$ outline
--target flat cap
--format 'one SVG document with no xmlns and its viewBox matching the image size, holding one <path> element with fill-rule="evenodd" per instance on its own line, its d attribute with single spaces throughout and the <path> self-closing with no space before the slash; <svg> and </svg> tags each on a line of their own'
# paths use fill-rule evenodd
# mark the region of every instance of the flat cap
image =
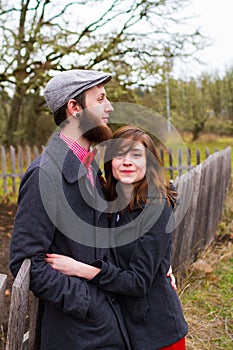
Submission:
<svg viewBox="0 0 233 350">
<path fill-rule="evenodd" d="M 47 84 L 44 93 L 44 97 L 47 104 L 52 113 L 54 113 L 61 107 L 71 99 L 78 95 L 84 91 L 100 84 L 105 84 L 111 80 L 112 76 L 111 74 L 99 71 L 75 69 L 73 70 L 65 71 L 58 74 L 51 79 Z"/>
</svg>

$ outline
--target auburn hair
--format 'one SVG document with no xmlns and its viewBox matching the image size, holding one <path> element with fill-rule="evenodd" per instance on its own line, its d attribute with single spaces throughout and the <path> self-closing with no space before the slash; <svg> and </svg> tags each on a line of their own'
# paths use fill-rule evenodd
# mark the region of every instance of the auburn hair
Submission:
<svg viewBox="0 0 233 350">
<path fill-rule="evenodd" d="M 157 149 L 151 137 L 141 128 L 134 126 L 127 125 L 119 128 L 113 134 L 112 138 L 113 142 L 107 142 L 104 160 L 104 165 L 106 184 L 106 196 L 109 201 L 114 201 L 118 195 L 116 189 L 117 181 L 114 177 L 112 171 L 112 158 L 124 147 L 124 153 L 133 148 L 135 143 L 140 143 L 146 148 L 146 173 L 144 178 L 136 183 L 133 184 L 133 194 L 129 205 L 129 209 L 132 210 L 135 204 L 141 206 L 148 201 L 149 187 L 153 189 L 153 194 L 167 199 L 169 203 L 175 206 L 177 193 L 171 187 L 166 175 Z"/>
</svg>

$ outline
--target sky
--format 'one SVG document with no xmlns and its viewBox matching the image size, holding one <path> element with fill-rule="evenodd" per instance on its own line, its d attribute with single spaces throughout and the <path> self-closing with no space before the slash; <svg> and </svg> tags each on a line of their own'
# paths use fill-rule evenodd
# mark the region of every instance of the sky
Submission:
<svg viewBox="0 0 233 350">
<path fill-rule="evenodd" d="M 189 0 L 190 4 L 187 8 L 184 6 L 184 14 L 192 18 L 190 20 L 190 27 L 199 28 L 201 32 L 211 39 L 212 45 L 199 52 L 198 55 L 203 64 L 199 64 L 191 58 L 188 63 L 179 61 L 175 62 L 174 72 L 174 76 L 185 78 L 200 76 L 202 72 L 209 73 L 224 73 L 226 69 L 233 66 L 233 0 Z M 98 12 L 98 7 L 94 10 L 93 17 Z M 99 9 L 102 14 L 103 6 L 100 6 Z M 86 18 L 90 18 L 91 13 L 89 12 L 88 16 L 85 15 Z M 104 1 L 104 5 L 107 6 L 108 0 Z M 182 4 L 182 0 L 180 0 L 180 4 Z M 182 12 L 182 5 L 181 7 L 181 14 Z"/>
<path fill-rule="evenodd" d="M 204 64 L 200 65 L 194 62 L 194 61 L 187 65 L 185 64 L 180 64 L 176 69 L 179 75 L 185 75 L 189 74 L 194 76 L 198 75 L 202 72 L 210 73 L 215 72 L 224 73 L 225 69 L 233 66 L 233 0 L 190 0 L 190 12 L 196 15 L 192 22 L 202 29 L 202 32 L 212 39 L 212 44 L 210 47 L 206 47 L 199 55 Z M 188 72 L 186 71 L 188 66 Z"/>
</svg>

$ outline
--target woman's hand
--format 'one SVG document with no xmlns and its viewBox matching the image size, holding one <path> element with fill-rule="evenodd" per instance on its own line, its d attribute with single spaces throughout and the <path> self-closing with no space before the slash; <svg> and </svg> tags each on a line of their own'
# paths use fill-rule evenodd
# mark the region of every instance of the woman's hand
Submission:
<svg viewBox="0 0 233 350">
<path fill-rule="evenodd" d="M 71 276 L 75 276 L 87 279 L 91 279 L 95 277 L 100 271 L 101 270 L 97 268 L 87 264 L 83 263 L 72 258 L 67 256 L 56 254 L 51 254 L 47 253 L 46 256 L 45 261 L 50 264 L 50 266 L 54 269 L 59 271 L 64 274 Z"/>
<path fill-rule="evenodd" d="M 176 281 L 175 277 L 172 272 L 172 268 L 171 265 L 167 273 L 167 277 L 171 278 L 170 279 L 171 285 L 174 290 L 177 291 Z"/>
</svg>

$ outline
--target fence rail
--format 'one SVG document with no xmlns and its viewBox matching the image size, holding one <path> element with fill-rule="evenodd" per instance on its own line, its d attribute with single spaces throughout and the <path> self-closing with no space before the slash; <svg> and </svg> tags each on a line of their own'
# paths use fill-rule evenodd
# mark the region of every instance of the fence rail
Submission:
<svg viewBox="0 0 233 350">
<path fill-rule="evenodd" d="M 41 147 L 33 146 L 32 147 L 28 146 L 23 147 L 19 146 L 15 147 L 11 146 L 7 148 L 0 144 L 0 162 L 1 166 L 0 175 L 0 189 L 5 194 L 10 191 L 14 193 L 17 191 L 20 179 L 22 178 L 24 172 L 34 158 L 35 158 L 44 150 L 44 146 Z M 174 179 L 175 175 L 181 176 L 185 172 L 189 171 L 201 162 L 201 151 L 197 148 L 193 157 L 195 160 L 191 163 L 191 150 L 188 148 L 184 150 L 178 149 L 175 155 L 171 148 L 169 148 L 166 150 L 160 148 L 160 155 L 166 171 L 168 172 L 170 179 Z M 204 158 L 208 157 L 210 153 L 207 147 L 205 149 Z"/>
</svg>

